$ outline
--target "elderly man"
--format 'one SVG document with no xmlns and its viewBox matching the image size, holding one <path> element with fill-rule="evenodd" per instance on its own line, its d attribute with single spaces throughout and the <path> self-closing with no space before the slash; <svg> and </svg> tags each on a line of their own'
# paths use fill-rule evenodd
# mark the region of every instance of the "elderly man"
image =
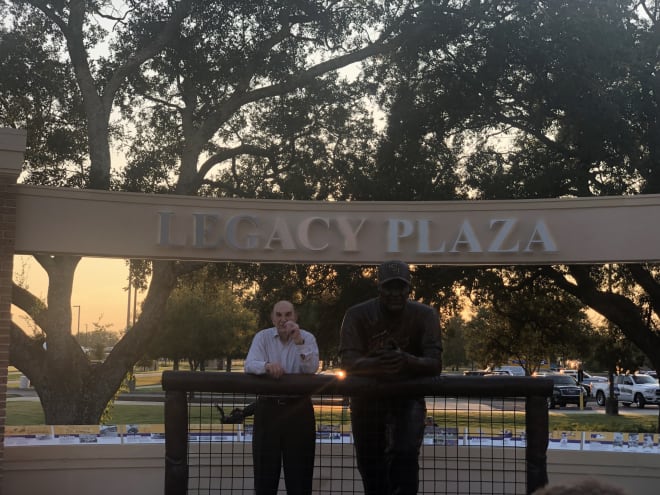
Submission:
<svg viewBox="0 0 660 495">
<path fill-rule="evenodd" d="M 380 265 L 378 271 L 378 297 L 349 308 L 343 319 L 339 350 L 342 366 L 348 375 L 364 376 L 392 380 L 440 374 L 442 367 L 441 355 L 442 351 L 438 313 L 430 307 L 410 300 L 411 282 L 408 265 L 400 261 L 389 261 Z M 426 410 L 424 397 L 407 398 L 371 397 L 351 397 L 351 421 L 358 469 L 361 474 L 366 495 L 417 494 L 419 481 L 419 452 L 423 439 Z"/>
<path fill-rule="evenodd" d="M 310 396 L 258 396 L 255 410 L 252 448 L 255 479 L 255 491 L 257 495 L 277 494 L 281 470 L 283 466 L 287 494 L 292 495 L 311 494 L 316 433 L 314 412 Z M 297 322 L 297 316 L 293 304 L 288 301 L 279 301 L 274 305 L 271 315 L 273 327 L 259 331 L 254 337 L 244 364 L 245 372 L 260 375 L 267 375 L 277 380 L 284 374 L 304 373 L 311 374 L 316 373 L 319 363 L 319 352 L 315 337 L 309 332 L 300 328 Z"/>
</svg>

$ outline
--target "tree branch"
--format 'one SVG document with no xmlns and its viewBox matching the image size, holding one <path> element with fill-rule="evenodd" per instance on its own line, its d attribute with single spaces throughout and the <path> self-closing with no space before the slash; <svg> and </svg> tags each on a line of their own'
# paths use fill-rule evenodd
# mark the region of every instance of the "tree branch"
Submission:
<svg viewBox="0 0 660 495">
<path fill-rule="evenodd" d="M 192 6 L 193 0 L 181 0 L 177 5 L 168 21 L 165 24 L 163 28 L 151 42 L 140 49 L 122 65 L 117 68 L 103 90 L 104 105 L 111 105 L 115 95 L 126 78 L 133 72 L 143 63 L 154 56 L 157 53 L 169 42 L 178 31 L 179 26 L 188 15 Z"/>
<path fill-rule="evenodd" d="M 10 329 L 9 364 L 17 368 L 30 377 L 33 381 L 43 374 L 45 368 L 39 365 L 45 358 L 45 351 L 43 348 L 43 339 L 32 339 L 26 334 L 13 322 L 10 322 Z"/>
<path fill-rule="evenodd" d="M 642 287 L 649 297 L 653 309 L 656 314 L 660 314 L 660 286 L 649 270 L 644 265 L 638 264 L 631 264 L 626 266 L 636 283 Z"/>
<path fill-rule="evenodd" d="M 44 317 L 46 313 L 46 304 L 26 289 L 14 283 L 12 290 L 12 303 L 26 313 L 32 318 L 36 325 L 43 329 L 45 320 Z"/>
<path fill-rule="evenodd" d="M 251 91 L 232 95 L 220 109 L 209 116 L 199 128 L 199 142 L 205 142 L 210 140 L 220 126 L 242 106 L 263 99 L 281 95 L 302 87 L 316 78 L 327 73 L 344 67 L 369 57 L 385 53 L 396 48 L 397 43 L 393 40 L 389 42 L 376 42 L 356 51 L 319 63 L 281 83 L 255 89 Z"/>
<path fill-rule="evenodd" d="M 633 301 L 620 294 L 600 290 L 590 274 L 592 267 L 588 265 L 571 265 L 568 267 L 570 276 L 574 279 L 575 283 L 568 280 L 565 274 L 556 268 L 548 266 L 543 268 L 546 275 L 554 281 L 556 285 L 575 296 L 585 304 L 601 314 L 609 321 L 617 326 L 626 338 L 632 342 L 640 349 L 644 349 L 646 354 L 652 359 L 660 347 L 660 335 L 649 326 L 640 309 Z M 653 364 L 657 367 L 658 361 L 654 360 Z"/>
<path fill-rule="evenodd" d="M 205 177 L 214 166 L 225 161 L 241 155 L 249 154 L 250 155 L 265 157 L 271 160 L 275 158 L 274 153 L 270 150 L 257 146 L 244 144 L 233 148 L 222 148 L 204 162 L 199 169 L 197 176 L 197 182 L 194 189 L 196 189 L 200 186 Z"/>
</svg>

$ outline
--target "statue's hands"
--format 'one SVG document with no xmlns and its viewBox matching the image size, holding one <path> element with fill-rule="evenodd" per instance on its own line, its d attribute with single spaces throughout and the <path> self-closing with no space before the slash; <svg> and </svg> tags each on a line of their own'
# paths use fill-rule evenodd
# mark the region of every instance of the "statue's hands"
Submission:
<svg viewBox="0 0 660 495">
<path fill-rule="evenodd" d="M 387 348 L 371 351 L 366 355 L 353 361 L 347 369 L 349 374 L 361 376 L 382 377 L 394 378 L 398 375 L 405 371 L 409 371 L 410 366 L 414 363 L 415 357 L 408 353 L 397 348 Z"/>
<path fill-rule="evenodd" d="M 376 360 L 376 365 L 381 372 L 388 375 L 398 374 L 404 370 L 408 364 L 409 356 L 406 352 L 399 350 L 388 350 L 384 349 L 373 352 L 370 357 Z"/>
</svg>

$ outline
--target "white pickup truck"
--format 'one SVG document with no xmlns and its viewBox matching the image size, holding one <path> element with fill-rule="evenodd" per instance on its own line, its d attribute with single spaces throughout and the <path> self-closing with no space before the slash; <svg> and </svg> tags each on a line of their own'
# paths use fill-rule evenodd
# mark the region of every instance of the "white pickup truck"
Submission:
<svg viewBox="0 0 660 495">
<path fill-rule="evenodd" d="M 609 381 L 605 380 L 607 381 L 601 382 L 594 382 L 590 383 L 590 397 L 595 398 L 596 403 L 600 406 L 604 406 L 606 402 L 607 397 L 609 397 Z"/>
<path fill-rule="evenodd" d="M 644 408 L 646 404 L 656 404 L 660 405 L 660 385 L 656 379 L 647 374 L 634 374 L 630 375 L 618 375 L 614 376 L 614 397 L 625 406 L 629 406 L 634 403 L 638 408 Z M 590 384 L 591 390 L 591 396 L 595 398 L 597 404 L 601 406 L 605 405 L 606 398 L 609 396 L 609 382 L 601 383 L 594 382 Z"/>
<path fill-rule="evenodd" d="M 618 375 L 614 377 L 614 394 L 621 403 L 625 406 L 629 406 L 634 403 L 638 408 L 642 408 L 647 404 L 660 404 L 660 385 L 656 379 L 646 374 L 634 374 L 632 375 Z"/>
</svg>

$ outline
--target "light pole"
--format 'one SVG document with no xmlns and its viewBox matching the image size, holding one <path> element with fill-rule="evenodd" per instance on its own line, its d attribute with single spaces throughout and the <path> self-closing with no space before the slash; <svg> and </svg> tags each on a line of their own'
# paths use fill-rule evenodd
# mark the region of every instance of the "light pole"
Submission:
<svg viewBox="0 0 660 495">
<path fill-rule="evenodd" d="M 79 341 L 80 324 L 81 306 L 79 305 L 73 305 L 72 308 L 77 308 L 77 338 Z"/>
</svg>

